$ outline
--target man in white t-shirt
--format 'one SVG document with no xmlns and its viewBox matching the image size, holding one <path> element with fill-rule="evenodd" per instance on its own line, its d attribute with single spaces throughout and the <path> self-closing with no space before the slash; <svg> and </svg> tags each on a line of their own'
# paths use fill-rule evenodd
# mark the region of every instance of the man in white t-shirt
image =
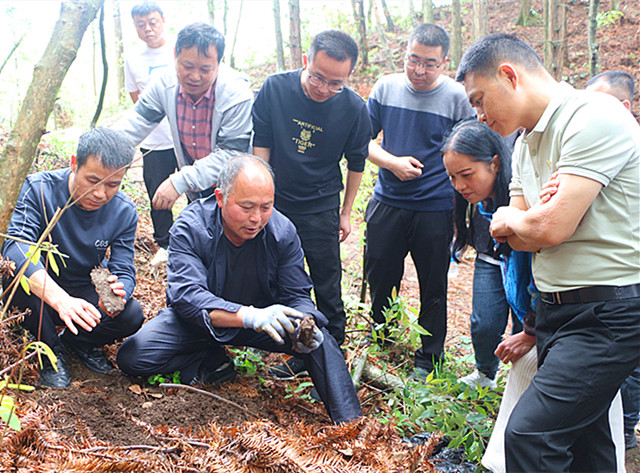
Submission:
<svg viewBox="0 0 640 473">
<path fill-rule="evenodd" d="M 166 41 L 164 34 L 165 19 L 161 9 L 156 2 L 145 1 L 134 6 L 131 13 L 138 36 L 145 44 L 128 54 L 125 63 L 125 89 L 135 104 L 149 81 L 150 77 L 158 71 L 163 72 L 174 64 L 173 49 Z M 150 202 L 159 186 L 174 172 L 177 166 L 169 124 L 165 118 L 159 125 L 140 145 L 143 156 L 143 175 Z M 158 266 L 167 262 L 169 239 L 169 230 L 173 223 L 172 209 L 155 209 L 151 206 L 151 214 L 154 230 L 154 239 L 160 248 L 151 261 L 152 266 Z"/>
</svg>

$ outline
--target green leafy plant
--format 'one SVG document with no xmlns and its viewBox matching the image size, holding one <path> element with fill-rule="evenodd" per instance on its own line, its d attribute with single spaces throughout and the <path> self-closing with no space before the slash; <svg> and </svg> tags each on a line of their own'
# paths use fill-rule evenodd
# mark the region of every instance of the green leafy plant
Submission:
<svg viewBox="0 0 640 473">
<path fill-rule="evenodd" d="M 164 383 L 177 384 L 181 384 L 180 373 L 179 369 L 171 374 L 156 374 L 152 375 L 147 378 L 147 382 L 152 385 Z"/>
<path fill-rule="evenodd" d="M 404 435 L 420 432 L 438 432 L 449 440 L 448 448 L 464 447 L 468 461 L 479 462 L 483 454 L 491 434 L 501 399 L 502 389 L 499 377 L 499 388 L 491 390 L 487 388 L 473 389 L 457 380 L 462 361 L 451 355 L 453 361 L 430 373 L 424 382 L 408 379 L 404 389 L 390 394 L 387 400 L 391 416 Z"/>
<path fill-rule="evenodd" d="M 15 412 L 16 408 L 14 397 L 6 394 L 6 389 L 16 389 L 26 391 L 32 391 L 35 389 L 33 386 L 21 384 L 23 364 L 20 364 L 21 368 L 17 383 L 12 383 L 7 375 L 0 383 L 0 418 L 10 428 L 17 431 L 21 430 L 21 425 L 18 417 Z M 50 347 L 43 342 L 39 341 L 35 341 L 26 345 L 21 353 L 20 359 L 23 361 L 27 351 L 32 350 L 36 350 L 40 366 L 42 366 L 42 355 L 46 356 L 50 361 L 53 367 L 57 370 L 57 357 Z"/>
<path fill-rule="evenodd" d="M 421 336 L 430 335 L 430 333 L 418 324 L 419 310 L 407 303 L 406 298 L 397 295 L 397 290 L 394 286 L 389 302 L 389 307 L 384 310 L 383 313 L 385 320 L 384 324 L 374 324 L 372 332 L 372 341 L 376 344 L 383 346 L 390 343 L 407 345 L 410 349 L 415 350 L 420 346 Z"/>
<path fill-rule="evenodd" d="M 233 361 L 235 369 L 239 372 L 248 375 L 252 375 L 256 373 L 260 367 L 265 366 L 261 355 L 257 350 L 253 349 L 230 348 L 229 350 L 233 355 Z"/>
<path fill-rule="evenodd" d="M 459 382 L 448 373 L 439 373 L 435 376 L 433 372 L 427 377 L 425 384 L 416 383 L 412 391 L 406 390 L 410 397 L 402 397 L 411 411 L 410 418 L 420 430 L 429 431 L 439 431 L 450 440 L 448 447 L 453 448 L 463 445 L 469 459 L 476 462 L 480 460 L 492 431 L 501 398 L 500 391 L 487 388 L 473 389 Z"/>
<path fill-rule="evenodd" d="M 310 395 L 310 394 L 305 392 L 308 388 L 313 387 L 313 383 L 310 381 L 300 382 L 297 386 L 288 384 L 285 389 L 287 393 L 284 397 L 286 399 L 290 398 L 295 395 L 297 395 L 301 398 L 311 402 L 316 402 Z"/>
<path fill-rule="evenodd" d="M 624 15 L 622 11 L 616 10 L 612 10 L 608 11 L 598 12 L 596 19 L 597 23 L 597 28 L 605 28 L 608 26 L 615 24 L 616 20 Z"/>
</svg>

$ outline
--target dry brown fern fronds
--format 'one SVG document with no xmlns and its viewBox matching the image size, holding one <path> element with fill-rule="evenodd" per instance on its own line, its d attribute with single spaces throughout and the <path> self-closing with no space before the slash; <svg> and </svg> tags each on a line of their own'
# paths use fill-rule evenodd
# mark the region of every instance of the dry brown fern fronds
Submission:
<svg viewBox="0 0 640 473">
<path fill-rule="evenodd" d="M 284 473 L 319 473 L 323 472 L 322 468 L 314 462 L 312 458 L 305 454 L 306 447 L 299 437 L 291 435 L 267 421 L 259 422 L 243 423 L 235 439 L 245 451 L 240 459 L 249 467 L 260 468 L 264 471 L 278 471 Z"/>
<path fill-rule="evenodd" d="M 409 449 L 406 458 L 401 461 L 405 466 L 397 468 L 392 473 L 435 473 L 436 471 L 434 465 L 427 459 L 432 455 L 434 447 L 438 442 L 433 440 L 435 436 L 432 437 L 427 444 L 419 445 Z"/>
<path fill-rule="evenodd" d="M 3 257 L 4 256 L 0 255 L 0 276 L 4 276 L 5 275 L 13 277 L 14 276 L 14 272 L 16 268 L 15 262 Z"/>
<path fill-rule="evenodd" d="M 6 429 L 4 438 L 2 440 L 1 449 L 3 453 L 11 457 L 21 457 L 38 460 L 44 457 L 47 441 L 42 434 L 50 429 L 46 424 L 49 418 L 49 413 L 42 409 L 37 409 L 27 412 L 21 419 L 21 430 L 17 431 Z"/>
<path fill-rule="evenodd" d="M 342 424 L 337 426 L 323 426 L 309 438 L 309 442 L 314 445 L 323 447 L 328 445 L 341 444 L 354 441 L 362 431 L 365 425 L 371 421 L 364 416 L 357 419 Z"/>
<path fill-rule="evenodd" d="M 8 323 L 17 324 L 21 324 L 26 316 L 30 315 L 31 310 L 27 308 L 23 311 L 21 311 L 15 307 L 11 307 L 10 314 L 2 320 L 0 320 L 0 324 L 10 324 Z"/>
<path fill-rule="evenodd" d="M 114 457 L 108 454 L 94 454 L 90 456 L 70 452 L 72 457 L 67 460 L 59 462 L 55 471 L 73 472 L 82 473 L 90 472 L 95 473 L 109 473 L 113 472 L 124 473 L 139 473 L 157 472 L 161 471 L 159 462 L 145 460 L 141 458 L 126 458 Z"/>
<path fill-rule="evenodd" d="M 240 456 L 235 452 L 230 451 L 228 452 L 221 451 L 217 449 L 210 449 L 198 458 L 198 462 L 192 460 L 192 464 L 202 471 L 213 473 L 227 473 L 231 472 L 236 473 L 244 473 L 248 471 L 238 460 Z"/>
</svg>

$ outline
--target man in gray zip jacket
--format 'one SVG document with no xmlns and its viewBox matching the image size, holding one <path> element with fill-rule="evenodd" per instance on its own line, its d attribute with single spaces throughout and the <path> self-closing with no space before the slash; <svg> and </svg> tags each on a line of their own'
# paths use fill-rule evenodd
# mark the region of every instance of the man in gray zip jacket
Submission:
<svg viewBox="0 0 640 473">
<path fill-rule="evenodd" d="M 170 209 L 181 194 L 186 193 L 190 201 L 212 193 L 220 170 L 229 157 L 248 153 L 252 128 L 251 116 L 252 94 L 248 79 L 242 74 L 219 63 L 224 53 L 225 41 L 223 35 L 212 26 L 204 23 L 195 23 L 187 26 L 179 32 L 175 47 L 176 71 L 155 77 L 149 84 L 134 107 L 114 127 L 125 133 L 133 145 L 139 144 L 159 123 L 166 116 L 169 122 L 179 170 L 161 184 L 152 199 L 153 209 Z"/>
</svg>

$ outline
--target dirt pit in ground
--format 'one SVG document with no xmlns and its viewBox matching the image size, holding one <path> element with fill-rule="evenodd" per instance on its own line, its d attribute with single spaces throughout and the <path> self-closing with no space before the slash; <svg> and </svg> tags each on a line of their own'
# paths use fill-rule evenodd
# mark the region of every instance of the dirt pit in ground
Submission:
<svg viewBox="0 0 640 473">
<path fill-rule="evenodd" d="M 238 376 L 235 381 L 218 386 L 207 386 L 202 389 L 235 403 L 252 413 L 255 417 L 238 408 L 205 395 L 178 388 L 163 388 L 151 385 L 146 380 L 128 377 L 117 369 L 107 374 L 99 374 L 86 369 L 76 358 L 70 357 L 68 363 L 72 382 L 70 388 L 64 390 L 39 388 L 35 392 L 23 395 L 28 404 L 42 406 L 52 412 L 51 424 L 57 433 L 69 439 L 81 437 L 105 441 L 115 445 L 156 445 L 145 426 L 176 426 L 195 429 L 212 421 L 225 425 L 260 419 L 268 420 L 284 425 L 293 420 L 303 420 L 309 424 L 330 422 L 322 404 L 304 400 L 296 396 L 288 399 L 286 386 L 292 382 L 265 380 L 261 384 L 257 376 Z"/>
</svg>

